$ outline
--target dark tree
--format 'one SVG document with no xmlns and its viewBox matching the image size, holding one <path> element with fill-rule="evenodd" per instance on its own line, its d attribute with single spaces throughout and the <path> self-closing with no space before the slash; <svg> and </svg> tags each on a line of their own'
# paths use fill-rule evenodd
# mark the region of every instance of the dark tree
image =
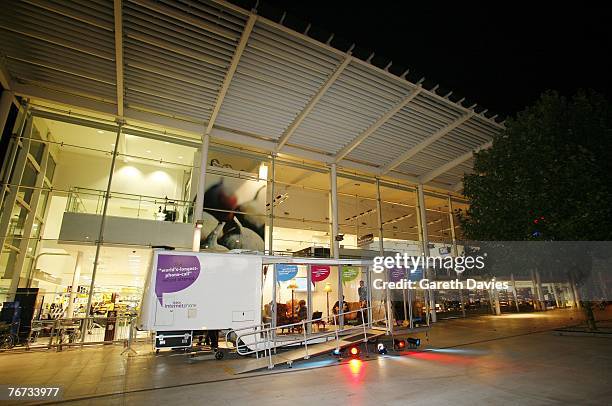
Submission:
<svg viewBox="0 0 612 406">
<path fill-rule="evenodd" d="M 506 122 L 506 129 L 494 138 L 492 148 L 476 153 L 473 174 L 464 177 L 464 194 L 470 201 L 470 209 L 465 213 L 460 213 L 461 224 L 467 239 L 485 241 L 611 241 L 612 235 L 612 106 L 603 96 L 591 91 L 579 91 L 571 100 L 551 91 L 543 94 L 536 103 Z M 589 245 L 580 244 L 579 252 L 574 252 L 574 264 L 568 271 L 575 284 L 586 286 L 586 281 L 593 281 L 589 269 L 584 269 L 596 251 L 589 252 Z M 589 325 L 594 325 L 591 308 L 593 304 L 590 298 L 583 303 Z M 571 263 L 568 259 L 559 264 L 558 271 Z"/>
<path fill-rule="evenodd" d="M 460 217 L 466 238 L 477 240 L 566 240 L 612 240 L 612 107 L 606 99 L 593 92 L 581 91 L 569 100 L 553 91 L 543 94 L 537 103 L 506 122 L 506 129 L 494 138 L 492 147 L 476 154 L 473 174 L 464 178 L 464 194 L 470 201 L 470 209 Z"/>
</svg>

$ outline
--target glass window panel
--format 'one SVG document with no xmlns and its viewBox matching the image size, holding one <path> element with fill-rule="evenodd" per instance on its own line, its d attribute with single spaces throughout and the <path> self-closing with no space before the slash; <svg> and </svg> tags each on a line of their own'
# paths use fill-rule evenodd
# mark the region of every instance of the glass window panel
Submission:
<svg viewBox="0 0 612 406">
<path fill-rule="evenodd" d="M 38 236 L 34 233 L 39 234 L 40 232 L 40 224 L 34 224 L 33 227 L 33 233 L 28 242 L 27 253 L 29 255 L 35 255 L 36 253 L 36 249 L 38 242 Z"/>
<path fill-rule="evenodd" d="M 290 164 L 275 162 L 275 174 L 274 197 L 269 197 L 268 206 L 272 200 L 274 215 L 273 251 L 278 252 L 291 252 L 295 255 L 325 257 L 329 256 L 330 229 L 329 206 L 329 184 L 330 180 L 328 172 L 319 172 L 307 167 L 296 167 Z"/>
<path fill-rule="evenodd" d="M 52 184 L 53 182 L 53 177 L 55 173 L 56 167 L 57 165 L 55 160 L 52 155 L 49 155 L 48 161 L 47 164 L 45 176 Z"/>
<path fill-rule="evenodd" d="M 26 203 L 30 203 L 31 199 L 34 189 L 33 189 L 36 184 L 36 178 L 38 173 L 32 164 L 28 161 L 25 166 L 21 182 L 20 183 L 20 187 L 18 192 L 18 196 L 23 199 Z"/>
<path fill-rule="evenodd" d="M 43 154 L 44 152 L 44 148 L 45 144 L 43 143 L 39 132 L 37 128 L 35 127 L 32 132 L 32 139 L 31 139 L 29 152 L 35 159 L 39 165 L 42 161 Z"/>
<path fill-rule="evenodd" d="M 275 186 L 274 209 L 274 213 L 275 217 L 315 222 L 329 223 L 329 195 L 327 191 L 314 190 L 297 186 L 276 184 Z"/>
<path fill-rule="evenodd" d="M 443 198 L 425 195 L 426 216 L 429 241 L 434 242 L 439 242 L 450 243 L 452 240 L 450 230 L 450 223 L 448 202 L 448 198 Z"/>
<path fill-rule="evenodd" d="M 19 287 L 22 288 L 27 286 L 27 282 L 28 278 L 32 278 L 32 274 L 28 275 L 33 265 L 34 258 L 30 256 L 26 256 L 24 259 L 23 266 L 20 271 L 20 274 Z"/>
<path fill-rule="evenodd" d="M 343 177 L 338 177 L 338 210 L 340 234 L 343 234 L 343 239 L 340 243 L 341 248 L 348 249 L 362 249 L 379 250 L 378 235 L 379 234 L 377 204 L 376 198 L 377 194 L 375 184 Z M 341 254 L 346 256 L 351 254 L 345 251 Z"/>
<path fill-rule="evenodd" d="M 39 199 L 38 206 L 36 209 L 36 214 L 39 218 L 43 218 L 45 212 L 47 201 L 48 203 L 49 191 L 47 190 L 41 190 Z"/>
<path fill-rule="evenodd" d="M 308 257 L 329 257 L 330 238 L 329 229 L 329 224 L 317 223 L 281 218 L 275 218 L 274 222 L 273 239 L 273 251 L 279 253 L 293 253 L 294 255 Z"/>
<path fill-rule="evenodd" d="M 18 255 L 17 251 L 5 247 L 2 251 L 2 253 L 0 256 L 0 275 L 2 275 L 2 278 L 0 278 L 0 300 L 6 301 L 8 289 L 10 285 L 12 273 L 17 256 Z"/>
<path fill-rule="evenodd" d="M 208 165 L 213 167 L 227 169 L 238 172 L 243 172 L 259 176 L 260 172 L 260 168 L 262 164 L 269 168 L 268 156 L 261 154 L 261 157 L 256 154 L 242 154 L 237 151 L 234 153 L 225 149 L 228 147 L 219 147 L 211 144 L 208 154 Z M 264 175 L 263 171 L 261 174 Z"/>
<path fill-rule="evenodd" d="M 381 187 L 382 213 L 384 241 L 384 247 L 385 251 L 418 254 L 422 251 L 419 234 L 418 221 L 418 216 L 416 204 L 416 193 L 413 191 L 383 186 Z"/>
<path fill-rule="evenodd" d="M 190 222 L 192 218 L 194 192 L 192 194 L 192 185 L 197 185 L 197 180 L 194 176 L 192 165 L 195 159 L 196 149 L 192 147 L 177 144 L 167 141 L 161 141 L 133 135 L 128 132 L 122 135 L 111 188 L 112 198 L 109 202 L 108 215 L 112 216 L 174 222 Z"/>
<path fill-rule="evenodd" d="M 29 211 L 18 203 L 16 203 L 12 211 L 7 234 L 6 244 L 10 244 L 16 247 L 18 246 L 20 240 L 23 235 L 23 228 Z"/>
</svg>

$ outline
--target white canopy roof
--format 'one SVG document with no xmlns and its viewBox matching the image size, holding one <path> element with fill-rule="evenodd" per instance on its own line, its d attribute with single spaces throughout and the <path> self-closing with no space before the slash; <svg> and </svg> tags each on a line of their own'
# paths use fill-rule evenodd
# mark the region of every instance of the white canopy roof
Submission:
<svg viewBox="0 0 612 406">
<path fill-rule="evenodd" d="M 223 1 L 161 0 L 94 0 L 75 2 L 64 0 L 12 0 L 5 3 L 0 19 L 0 51 L 3 55 L 2 85 L 20 95 L 78 107 L 132 121 L 143 122 L 200 134 L 208 131 L 213 137 L 345 167 L 449 190 L 460 190 L 463 173 L 471 171 L 473 151 L 488 147 L 492 137 L 503 125 L 475 110 L 436 92 L 383 69 L 289 28 Z"/>
</svg>

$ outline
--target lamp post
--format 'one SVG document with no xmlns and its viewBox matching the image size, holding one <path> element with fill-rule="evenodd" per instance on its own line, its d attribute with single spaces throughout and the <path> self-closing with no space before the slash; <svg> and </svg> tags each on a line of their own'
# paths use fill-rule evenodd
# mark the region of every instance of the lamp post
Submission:
<svg viewBox="0 0 612 406">
<path fill-rule="evenodd" d="M 329 320 L 329 294 L 332 290 L 331 284 L 328 282 L 327 282 L 324 287 L 324 291 L 326 292 L 327 306 L 327 317 Z"/>
<path fill-rule="evenodd" d="M 294 316 L 294 290 L 298 288 L 298 286 L 295 280 L 292 280 L 288 286 L 286 287 L 289 289 L 291 289 L 291 317 L 293 320 Z"/>
</svg>

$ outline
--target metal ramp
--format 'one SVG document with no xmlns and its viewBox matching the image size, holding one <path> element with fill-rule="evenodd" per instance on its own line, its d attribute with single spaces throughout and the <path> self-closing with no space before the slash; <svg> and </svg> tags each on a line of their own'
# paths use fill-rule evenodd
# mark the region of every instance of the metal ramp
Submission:
<svg viewBox="0 0 612 406">
<path fill-rule="evenodd" d="M 296 349 L 283 352 L 278 354 L 274 354 L 270 357 L 265 357 L 245 359 L 239 367 L 234 369 L 234 374 L 240 374 L 258 370 L 285 363 L 290 364 L 296 361 L 309 358 L 318 355 L 330 352 L 337 348 L 343 348 L 359 342 L 363 342 L 364 331 L 360 331 L 348 335 L 340 336 L 341 337 L 337 342 L 335 339 L 320 343 L 307 345 Z M 382 336 L 386 334 L 386 330 L 370 329 L 366 329 L 367 340 Z M 351 339 L 360 338 L 357 340 L 351 340 Z"/>
<path fill-rule="evenodd" d="M 264 368 L 272 369 L 276 365 L 304 359 L 353 344 L 357 342 L 365 342 L 369 340 L 386 334 L 389 330 L 389 325 L 386 317 L 379 320 L 368 320 L 367 316 L 372 309 L 368 307 L 334 316 L 328 319 L 319 318 L 315 319 L 306 319 L 299 322 L 278 326 L 272 326 L 268 323 L 228 331 L 226 335 L 226 342 L 234 342 L 236 353 L 241 356 L 255 356 L 255 358 L 245 359 L 244 363 L 234 370 L 236 374 L 253 371 Z M 358 314 L 361 323 L 357 325 L 343 325 L 342 317 L 354 312 Z M 334 329 L 313 332 L 322 321 Z M 298 333 L 285 336 L 280 335 L 276 332 L 286 330 L 290 332 L 298 331 Z M 279 351 L 282 347 L 285 351 Z M 376 327 L 380 325 L 385 327 Z"/>
</svg>

